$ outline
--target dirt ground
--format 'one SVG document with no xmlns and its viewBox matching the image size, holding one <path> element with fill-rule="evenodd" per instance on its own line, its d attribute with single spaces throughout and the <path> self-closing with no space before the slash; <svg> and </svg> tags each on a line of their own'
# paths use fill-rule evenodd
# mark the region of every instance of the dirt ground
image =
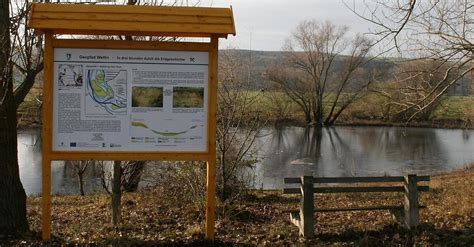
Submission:
<svg viewBox="0 0 474 247">
<path fill-rule="evenodd" d="M 203 235 L 204 213 L 199 203 L 181 203 L 175 195 L 167 196 L 161 188 L 149 188 L 136 193 L 125 193 L 123 200 L 123 224 L 117 227 L 110 225 L 109 198 L 107 194 L 98 194 L 83 196 L 55 196 L 53 200 L 53 238 L 52 245 L 123 246 L 300 246 L 459 246 L 474 246 L 474 169 L 470 169 L 432 177 L 430 184 L 431 190 L 421 195 L 420 203 L 427 206 L 420 214 L 421 225 L 412 233 L 408 232 L 394 221 L 388 211 L 377 211 L 317 213 L 315 217 L 316 225 L 314 240 L 306 240 L 298 236 L 298 229 L 290 223 L 288 210 L 297 209 L 299 201 L 298 197 L 285 195 L 278 191 L 251 191 L 231 204 L 219 205 L 216 226 L 216 239 L 214 243 L 206 242 Z M 315 194 L 317 207 L 334 207 L 390 204 L 400 202 L 403 197 L 397 194 L 371 193 L 357 194 Z M 40 237 L 41 198 L 28 198 L 28 215 L 31 233 L 20 237 L 0 236 L 0 245 L 34 246 L 42 244 Z"/>
</svg>

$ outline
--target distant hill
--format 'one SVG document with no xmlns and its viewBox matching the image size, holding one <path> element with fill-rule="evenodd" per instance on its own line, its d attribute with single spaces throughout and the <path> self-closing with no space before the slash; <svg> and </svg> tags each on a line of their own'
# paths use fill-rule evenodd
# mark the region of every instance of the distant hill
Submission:
<svg viewBox="0 0 474 247">
<path fill-rule="evenodd" d="M 284 57 L 284 51 L 256 51 L 250 50 L 238 49 L 236 50 L 221 50 L 218 52 L 223 53 L 230 52 L 237 53 L 238 56 L 249 64 L 251 68 L 250 74 L 251 76 L 250 80 L 252 89 L 258 89 L 265 88 L 266 82 L 265 83 L 264 73 L 267 67 L 273 64 L 278 64 L 282 62 Z M 366 70 L 372 70 L 376 69 L 385 72 L 386 80 L 388 81 L 393 78 L 393 70 L 395 69 L 395 65 L 404 60 L 399 58 L 376 58 L 364 66 Z M 450 95 L 468 95 L 474 93 L 474 72 L 470 75 L 465 77 L 458 82 L 449 92 Z M 336 57 L 335 68 L 336 69 L 341 66 L 343 61 L 349 57 L 343 55 Z"/>
<path fill-rule="evenodd" d="M 232 52 L 237 54 L 240 58 L 248 62 L 248 64 L 251 64 L 252 86 L 256 89 L 265 87 L 265 83 L 264 72 L 268 66 L 281 63 L 283 60 L 285 52 L 281 51 L 260 51 L 242 50 L 220 50 L 220 53 Z M 379 69 L 383 71 L 390 72 L 394 67 L 394 62 L 389 59 L 375 59 L 366 65 L 365 68 L 370 70 L 375 69 Z M 335 69 L 342 66 L 343 61 L 349 57 L 341 55 L 341 56 L 336 57 L 335 64 Z"/>
</svg>

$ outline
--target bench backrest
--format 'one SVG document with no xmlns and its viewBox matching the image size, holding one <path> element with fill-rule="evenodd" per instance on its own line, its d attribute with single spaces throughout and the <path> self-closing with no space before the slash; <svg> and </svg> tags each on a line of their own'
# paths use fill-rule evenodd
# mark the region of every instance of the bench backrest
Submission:
<svg viewBox="0 0 474 247">
<path fill-rule="evenodd" d="M 284 178 L 284 184 L 297 184 L 301 185 L 310 183 L 319 185 L 313 187 L 313 193 L 342 193 L 365 192 L 405 192 L 407 184 L 411 181 L 416 183 L 422 181 L 430 181 L 430 176 L 419 176 L 412 174 L 405 176 L 381 177 L 320 177 L 304 176 L 299 178 L 295 177 L 289 178 Z M 403 182 L 404 186 L 393 185 L 359 186 L 335 186 L 321 185 L 324 184 L 343 184 L 366 183 L 389 183 L 392 182 Z M 283 194 L 302 194 L 302 188 L 283 188 Z M 430 186 L 421 186 L 417 185 L 417 191 L 428 191 Z"/>
</svg>

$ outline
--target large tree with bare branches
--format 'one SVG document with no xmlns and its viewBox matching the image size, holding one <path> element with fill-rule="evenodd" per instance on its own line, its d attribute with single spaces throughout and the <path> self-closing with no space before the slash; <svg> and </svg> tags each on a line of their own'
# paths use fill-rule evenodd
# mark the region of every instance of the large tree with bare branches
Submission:
<svg viewBox="0 0 474 247">
<path fill-rule="evenodd" d="M 1 0 L 0 5 L 0 116 L 0 212 L 0 233 L 20 233 L 28 230 L 28 223 L 26 217 L 26 195 L 20 180 L 17 153 L 17 109 L 33 85 L 37 74 L 42 70 L 42 63 L 41 38 L 33 35 L 31 31 L 24 27 L 28 17 L 28 1 L 13 1 Z M 13 76 L 13 70 L 18 72 L 19 76 Z"/>
<path fill-rule="evenodd" d="M 420 80 L 422 75 L 442 75 L 430 79 L 430 86 L 421 88 L 417 92 L 417 97 L 411 97 L 409 101 L 403 102 L 392 102 L 404 106 L 397 114 L 405 116 L 405 120 L 409 121 L 426 112 L 436 104 L 443 95 L 455 84 L 474 70 L 474 2 L 470 0 L 423 1 L 419 0 L 410 0 L 384 1 L 374 0 L 371 2 L 367 2 L 363 8 L 356 8 L 357 4 L 346 4 L 353 12 L 376 27 L 371 33 L 375 36 L 379 43 L 388 50 L 398 51 L 402 56 L 422 60 L 424 64 L 428 63 L 434 65 L 427 70 L 426 66 L 417 73 L 408 73 L 411 79 Z M 404 92 L 412 94 L 414 90 L 407 90 Z M 406 81 L 407 77 L 400 78 Z"/>
<path fill-rule="evenodd" d="M 333 125 L 341 113 L 352 103 L 361 97 L 364 91 L 373 81 L 370 77 L 368 71 L 364 71 L 363 66 L 370 60 L 367 56 L 372 44 L 360 34 L 352 38 L 347 37 L 348 28 L 344 26 L 336 26 L 329 22 L 319 22 L 315 20 L 307 20 L 299 23 L 292 35 L 287 41 L 284 48 L 284 63 L 268 69 L 266 74 L 269 80 L 273 81 L 281 89 L 295 102 L 302 108 L 305 113 L 306 122 L 312 122 L 319 126 Z M 329 102 L 328 106 L 324 106 L 325 102 Z"/>
</svg>

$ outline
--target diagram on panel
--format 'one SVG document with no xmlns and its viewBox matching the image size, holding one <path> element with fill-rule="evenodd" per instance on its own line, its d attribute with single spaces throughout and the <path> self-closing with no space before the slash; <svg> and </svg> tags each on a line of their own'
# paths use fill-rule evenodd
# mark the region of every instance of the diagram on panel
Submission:
<svg viewBox="0 0 474 247">
<path fill-rule="evenodd" d="M 86 84 L 87 83 L 85 100 L 86 105 L 85 110 L 86 115 L 123 115 L 127 113 L 127 74 L 126 70 L 115 70 L 93 69 L 89 69 L 87 72 Z"/>
</svg>

